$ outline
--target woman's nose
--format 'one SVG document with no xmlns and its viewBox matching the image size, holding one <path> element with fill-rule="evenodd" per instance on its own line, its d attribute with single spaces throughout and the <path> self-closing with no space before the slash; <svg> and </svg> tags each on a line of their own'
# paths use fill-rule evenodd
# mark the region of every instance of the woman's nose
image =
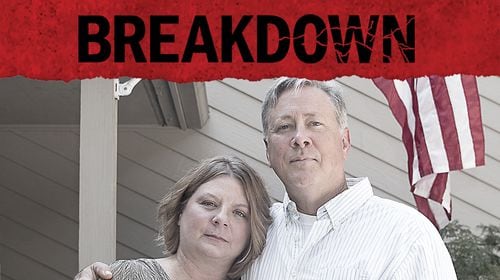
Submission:
<svg viewBox="0 0 500 280">
<path fill-rule="evenodd" d="M 219 211 L 212 219 L 212 223 L 219 225 L 222 225 L 227 227 L 228 225 L 227 215 L 222 211 Z"/>
</svg>

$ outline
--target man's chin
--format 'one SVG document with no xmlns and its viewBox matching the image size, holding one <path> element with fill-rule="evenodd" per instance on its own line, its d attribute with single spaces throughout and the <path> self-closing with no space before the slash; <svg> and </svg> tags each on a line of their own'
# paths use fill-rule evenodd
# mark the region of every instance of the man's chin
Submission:
<svg viewBox="0 0 500 280">
<path fill-rule="evenodd" d="M 288 180 L 290 186 L 294 186 L 296 188 L 308 188 L 312 186 L 310 185 L 314 185 L 314 183 L 315 177 L 313 172 L 305 172 L 301 174 L 299 173 L 294 174 L 294 176 L 290 177 Z"/>
</svg>

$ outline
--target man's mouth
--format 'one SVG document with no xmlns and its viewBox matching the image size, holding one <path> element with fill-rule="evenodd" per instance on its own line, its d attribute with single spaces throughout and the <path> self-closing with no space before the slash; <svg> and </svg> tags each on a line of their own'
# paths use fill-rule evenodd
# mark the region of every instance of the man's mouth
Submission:
<svg viewBox="0 0 500 280">
<path fill-rule="evenodd" d="M 311 161 L 315 161 L 315 159 L 314 158 L 304 157 L 300 157 L 298 158 L 294 158 L 289 162 L 291 163 L 300 162 Z"/>
</svg>

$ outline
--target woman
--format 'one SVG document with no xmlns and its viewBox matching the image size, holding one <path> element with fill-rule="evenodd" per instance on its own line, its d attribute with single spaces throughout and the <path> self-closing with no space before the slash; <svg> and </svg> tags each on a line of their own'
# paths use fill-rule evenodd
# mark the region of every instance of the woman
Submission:
<svg viewBox="0 0 500 280">
<path fill-rule="evenodd" d="M 267 228 L 272 221 L 269 214 L 270 200 L 261 179 L 251 167 L 237 157 L 227 156 L 220 156 L 206 160 L 190 171 L 174 185 L 174 190 L 163 198 L 159 205 L 158 220 L 160 225 L 159 238 L 166 248 L 167 257 L 159 259 L 124 260 L 115 262 L 111 265 L 114 279 L 170 279 L 174 280 L 191 279 L 237 279 L 260 254 L 265 246 Z"/>
</svg>

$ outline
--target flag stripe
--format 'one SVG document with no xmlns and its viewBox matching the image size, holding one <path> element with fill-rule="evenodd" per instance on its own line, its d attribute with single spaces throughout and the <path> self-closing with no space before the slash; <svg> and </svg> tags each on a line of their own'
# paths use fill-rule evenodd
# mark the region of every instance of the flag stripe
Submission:
<svg viewBox="0 0 500 280">
<path fill-rule="evenodd" d="M 408 117 L 406 125 L 408 129 L 407 138 L 402 139 L 408 139 L 410 146 L 412 156 L 408 158 L 409 170 L 409 179 L 414 182 L 418 181 L 421 177 L 421 173 L 419 167 L 419 160 L 417 151 L 417 147 L 415 139 L 415 115 L 412 104 L 413 104 L 412 93 L 411 88 L 406 83 L 402 84 L 397 81 L 395 83 L 399 89 L 398 89 L 397 93 L 400 99 L 402 100 L 406 110 L 408 113 Z"/>
<path fill-rule="evenodd" d="M 468 110 L 469 123 L 474 145 L 474 149 L 476 160 L 476 166 L 485 165 L 485 146 L 481 115 L 480 102 L 478 91 L 477 82 L 474 76 L 466 75 L 462 75 L 462 84 L 464 88 Z"/>
<path fill-rule="evenodd" d="M 433 214 L 433 216 L 435 220 L 435 226 L 439 229 L 444 227 L 448 224 L 451 219 L 450 213 L 444 208 L 443 209 L 442 205 L 432 200 L 427 200 L 430 208 Z"/>
<path fill-rule="evenodd" d="M 447 178 L 445 185 L 445 190 L 443 194 L 442 195 L 442 200 L 441 204 L 443 208 L 447 210 L 448 218 L 448 220 L 451 220 L 451 204 L 452 206 L 451 199 L 451 187 L 450 178 L 448 175 Z"/>
<path fill-rule="evenodd" d="M 430 207 L 429 202 L 429 200 L 420 196 L 416 195 L 414 195 L 414 197 L 416 204 L 418 210 L 425 216 L 435 225 L 437 225 L 437 222 L 433 212 Z"/>
<path fill-rule="evenodd" d="M 438 136 L 442 139 L 447 139 L 444 142 L 447 156 L 441 158 L 447 158 L 448 166 L 444 166 L 442 170 L 441 168 L 433 170 L 436 172 L 444 172 L 453 169 L 462 169 L 462 163 L 458 137 L 453 109 L 448 90 L 444 77 L 432 76 L 428 79 L 430 79 L 432 89 L 432 93 L 434 98 L 439 120 L 436 124 L 440 126 L 442 135 Z"/>
<path fill-rule="evenodd" d="M 414 91 L 412 95 L 413 103 L 413 109 L 415 116 L 415 132 L 414 136 L 417 155 L 419 164 L 418 165 L 419 170 L 422 177 L 428 174 L 433 173 L 432 165 L 427 147 L 427 145 L 420 115 L 419 108 L 418 96 Z"/>
<path fill-rule="evenodd" d="M 410 147 L 406 147 L 411 149 L 411 157 L 409 157 L 409 179 L 415 182 L 421 178 L 421 173 L 419 167 L 419 160 L 417 152 L 418 150 L 416 145 L 415 136 L 415 113 L 413 109 L 413 96 L 411 88 L 407 82 L 397 80 L 393 82 L 396 89 L 395 95 L 401 100 L 404 107 L 407 118 L 405 120 L 405 124 L 407 128 L 407 133 L 403 139 L 407 139 L 408 143 Z"/>
<path fill-rule="evenodd" d="M 429 197 L 434 184 L 434 181 L 437 174 L 429 174 L 420 179 L 417 183 L 413 185 L 414 188 L 412 192 L 416 195 L 426 198 L 428 198 Z"/>
<path fill-rule="evenodd" d="M 421 119 L 430 162 L 433 172 L 425 172 L 425 174 L 436 172 L 444 172 L 448 170 L 449 163 L 447 157 L 443 157 L 442 155 L 447 152 L 443 140 L 443 136 L 441 133 L 442 128 L 440 124 L 439 112 L 437 107 L 438 105 L 434 96 L 431 81 L 430 79 L 422 78 L 417 80 L 416 87 L 418 94 L 416 94 L 418 101 L 420 117 Z"/>
<path fill-rule="evenodd" d="M 446 78 L 445 79 L 453 109 L 453 113 L 455 120 L 459 143 L 462 163 L 462 167 L 456 169 L 468 168 L 476 166 L 475 155 L 473 145 L 473 141 L 470 129 L 467 104 L 465 94 L 460 75 L 454 75 Z"/>
<path fill-rule="evenodd" d="M 443 203 L 443 197 L 446 190 L 446 188 L 441 187 L 447 185 L 448 177 L 448 173 L 437 173 L 435 177 L 430 194 L 429 193 L 429 198 L 439 203 Z"/>
</svg>

